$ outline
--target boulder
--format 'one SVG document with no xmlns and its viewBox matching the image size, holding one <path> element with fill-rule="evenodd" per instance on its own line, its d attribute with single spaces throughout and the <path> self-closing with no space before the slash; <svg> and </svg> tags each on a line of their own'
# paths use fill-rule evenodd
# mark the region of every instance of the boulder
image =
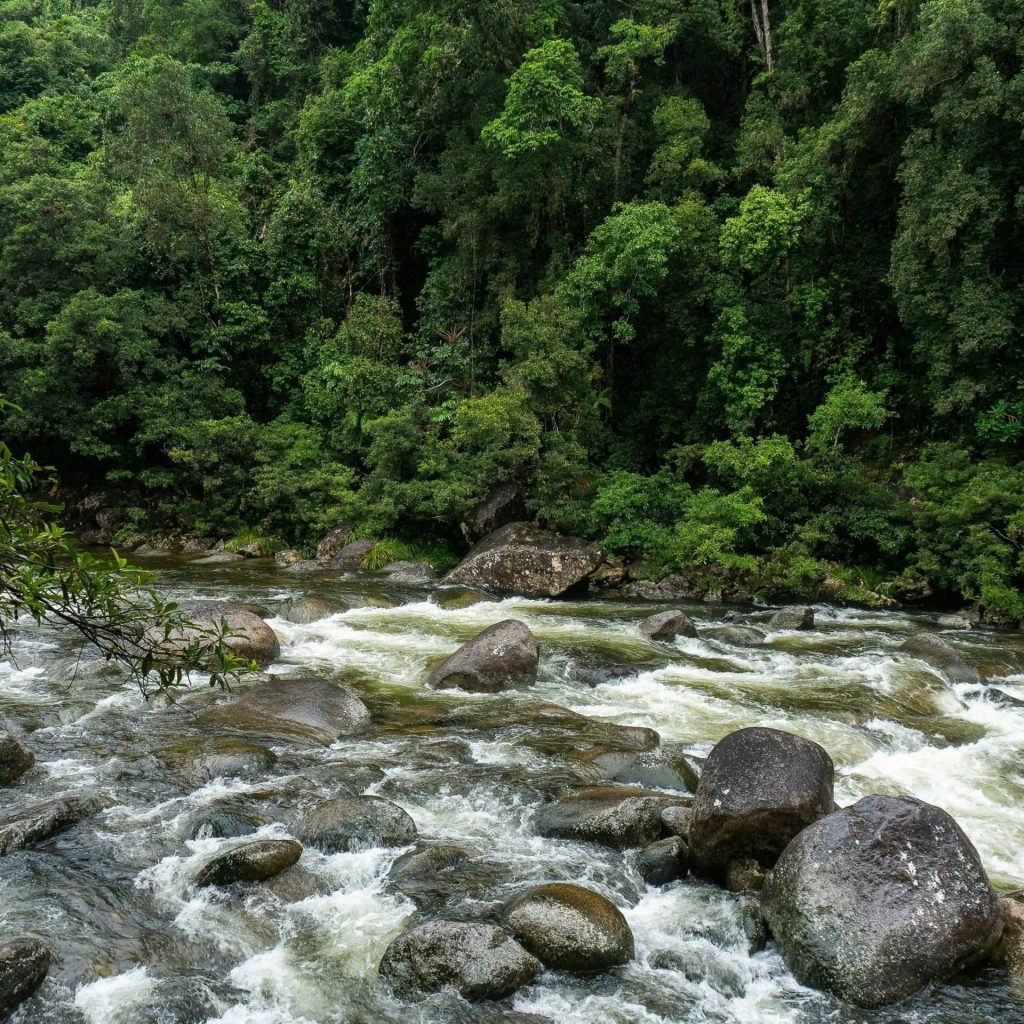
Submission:
<svg viewBox="0 0 1024 1024">
<path fill-rule="evenodd" d="M 504 526 L 521 519 L 525 512 L 525 506 L 520 489 L 516 483 L 507 483 L 496 487 L 482 503 L 475 510 L 470 524 L 471 535 L 478 538 L 483 537 Z"/>
<path fill-rule="evenodd" d="M 5 729 L 0 729 L 0 785 L 10 785 L 32 768 L 35 762 L 34 754 L 22 741 Z"/>
<path fill-rule="evenodd" d="M 377 543 L 371 537 L 353 541 L 344 546 L 328 560 L 330 566 L 346 570 L 354 570 L 360 568 Z"/>
<path fill-rule="evenodd" d="M 644 847 L 661 838 L 663 833 L 661 815 L 664 808 L 680 802 L 680 798 L 629 787 L 584 787 L 572 791 L 556 801 L 544 805 L 537 811 L 534 821 L 537 832 L 542 836 L 595 842 L 617 849 Z"/>
<path fill-rule="evenodd" d="M 678 636 L 697 637 L 697 631 L 691 619 L 684 613 L 678 610 L 670 610 L 653 614 L 642 621 L 640 625 L 641 633 L 653 640 L 671 640 Z"/>
<path fill-rule="evenodd" d="M 198 739 L 186 739 L 179 742 L 153 751 L 153 755 L 182 780 L 195 787 L 201 787 L 214 778 L 253 774 L 269 770 L 277 761 L 276 755 L 266 747 L 246 740 L 229 737 L 213 737 Z"/>
<path fill-rule="evenodd" d="M 344 610 L 337 602 L 313 595 L 308 595 L 293 600 L 284 608 L 281 614 L 284 619 L 295 624 L 306 625 L 327 618 Z"/>
<path fill-rule="evenodd" d="M 911 657 L 926 663 L 940 672 L 952 683 L 979 684 L 983 681 L 977 669 L 965 663 L 961 656 L 951 644 L 941 636 L 933 633 L 920 633 L 909 638 L 900 646 L 899 651 Z"/>
<path fill-rule="evenodd" d="M 751 647 L 763 645 L 766 635 L 760 630 L 754 627 L 734 625 L 709 629 L 705 632 L 705 636 L 733 646 Z"/>
<path fill-rule="evenodd" d="M 306 845 L 314 845 L 328 853 L 379 847 L 399 847 L 408 845 L 416 839 L 417 831 L 413 819 L 399 806 L 383 798 L 372 796 L 341 795 L 328 800 L 304 815 L 296 833 Z"/>
<path fill-rule="evenodd" d="M 36 939 L 22 938 L 0 945 L 0 1020 L 5 1020 L 40 987 L 48 972 L 51 958 L 49 949 Z"/>
<path fill-rule="evenodd" d="M 768 927 L 763 914 L 760 901 L 757 897 L 748 895 L 742 898 L 740 909 L 742 923 L 748 942 L 748 951 L 751 956 L 766 948 L 768 936 Z M 901 1024 L 895 1021 L 891 1024 Z"/>
<path fill-rule="evenodd" d="M 216 803 L 198 812 L 192 817 L 189 828 L 189 833 L 192 839 L 211 838 L 236 838 L 250 835 L 267 823 L 266 819 L 248 808 L 230 803 Z"/>
<path fill-rule="evenodd" d="M 1024 903 L 1018 898 L 1005 898 L 1000 903 L 1004 924 L 1000 940 L 993 950 L 992 959 L 999 965 L 1004 967 L 1010 977 L 1018 981 L 1024 978 Z"/>
<path fill-rule="evenodd" d="M 199 565 L 210 565 L 239 563 L 245 560 L 245 555 L 238 552 L 233 552 L 221 551 L 195 559 L 194 564 Z"/>
<path fill-rule="evenodd" d="M 447 586 L 433 592 L 428 599 L 446 610 L 458 610 L 482 603 L 497 603 L 497 598 L 483 591 L 467 587 L 453 586 Z"/>
<path fill-rule="evenodd" d="M 225 641 L 225 645 L 239 657 L 251 660 L 264 667 L 280 656 L 280 643 L 272 628 L 261 618 L 248 609 L 236 604 L 217 601 L 191 601 L 182 603 L 182 611 L 193 624 L 203 630 L 218 630 L 222 620 L 226 621 L 230 635 Z M 194 641 L 199 635 L 195 630 L 189 629 L 182 633 L 172 634 L 171 643 L 182 645 Z"/>
<path fill-rule="evenodd" d="M 370 715 L 362 701 L 347 688 L 316 677 L 295 678 L 274 676 L 243 691 L 229 701 L 203 712 L 199 721 L 205 726 L 275 740 L 327 746 L 340 738 L 365 732 L 370 723 Z"/>
<path fill-rule="evenodd" d="M 605 897 L 581 886 L 564 883 L 553 883 L 534 887 L 511 901 L 503 910 L 503 918 L 521 944 L 548 968 L 576 973 L 594 973 L 628 962 L 634 956 L 634 940 L 631 930 L 619 909 Z"/>
<path fill-rule="evenodd" d="M 200 887 L 228 885 L 238 882 L 255 882 L 264 881 L 280 873 L 297 862 L 302 854 L 302 847 L 298 842 L 288 839 L 264 839 L 245 843 L 218 854 L 203 866 L 196 875 L 196 885 Z"/>
<path fill-rule="evenodd" d="M 705 764 L 693 803 L 693 817 L 689 837 L 693 872 L 722 881 L 731 861 L 750 857 L 769 868 L 792 838 L 801 830 L 833 810 L 833 762 L 825 750 L 816 743 L 779 730 L 758 727 L 739 730 L 725 737 L 713 748 Z"/>
<path fill-rule="evenodd" d="M 513 523 L 500 528 L 476 545 L 462 563 L 446 576 L 444 582 L 536 597 L 557 597 L 582 584 L 602 561 L 603 553 L 599 545 L 587 543 L 577 538 L 559 536 L 522 523 Z"/>
<path fill-rule="evenodd" d="M 389 871 L 388 876 L 390 880 L 398 882 L 431 878 L 439 873 L 461 865 L 469 858 L 470 852 L 465 847 L 451 843 L 440 843 L 411 851 L 397 858 Z"/>
<path fill-rule="evenodd" d="M 316 551 L 316 560 L 321 561 L 328 561 L 338 554 L 349 542 L 355 527 L 353 523 L 344 523 L 332 530 L 319 541 Z"/>
<path fill-rule="evenodd" d="M 815 622 L 814 611 L 810 608 L 791 607 L 781 609 L 773 614 L 768 623 L 769 630 L 774 632 L 785 630 L 814 630 Z"/>
<path fill-rule="evenodd" d="M 274 557 L 275 565 L 281 568 L 287 567 L 303 561 L 302 553 L 296 549 L 289 549 L 275 553 Z"/>
<path fill-rule="evenodd" d="M 401 583 L 418 584 L 429 583 L 437 580 L 438 576 L 432 565 L 425 561 L 395 561 L 382 566 L 381 572 L 385 573 L 392 582 Z"/>
<path fill-rule="evenodd" d="M 673 805 L 663 808 L 660 815 L 662 829 L 668 836 L 677 836 L 688 841 L 689 832 L 693 818 L 693 811 L 691 806 L 677 806 Z"/>
<path fill-rule="evenodd" d="M 731 892 L 758 892 L 763 888 L 766 873 L 757 860 L 750 858 L 733 860 L 726 869 L 725 888 Z"/>
<path fill-rule="evenodd" d="M 650 885 L 664 885 L 685 875 L 688 849 L 684 840 L 676 835 L 655 842 L 641 850 L 637 855 L 636 865 L 641 877 Z"/>
<path fill-rule="evenodd" d="M 460 1011 L 457 1017 L 453 1020 L 452 1024 L 554 1024 L 551 1018 L 531 1013 L 522 1013 L 498 1004 L 483 1004 L 469 1008 L 464 1012 Z"/>
<path fill-rule="evenodd" d="M 193 555 L 206 553 L 211 551 L 217 544 L 216 538 L 210 537 L 194 537 L 189 539 L 182 545 L 182 553 L 188 555 Z"/>
<path fill-rule="evenodd" d="M 77 823 L 95 810 L 95 804 L 91 801 L 73 797 L 65 797 L 39 804 L 0 821 L 0 856 L 31 846 Z"/>
<path fill-rule="evenodd" d="M 804 984 L 824 989 L 862 1007 L 876 1008 L 907 997 L 929 983 L 946 977 L 994 948 L 1003 927 L 1002 910 L 973 846 L 949 814 L 917 799 L 870 796 L 809 826 L 790 843 L 764 884 L 763 907 L 769 927 L 790 970 Z"/>
<path fill-rule="evenodd" d="M 640 672 L 645 670 L 645 666 L 629 664 L 593 666 L 573 663 L 569 667 L 566 674 L 570 681 L 582 683 L 592 688 L 608 684 L 613 684 L 622 680 L 634 677 Z"/>
<path fill-rule="evenodd" d="M 596 757 L 593 762 L 606 776 L 609 780 L 646 788 L 672 790 L 685 793 L 694 792 L 698 783 L 698 774 L 689 758 L 678 745 L 664 744 L 650 751 L 634 753 L 620 752 L 609 752 Z"/>
<path fill-rule="evenodd" d="M 420 924 L 396 938 L 386 949 L 380 964 L 380 975 L 398 995 L 407 997 L 434 992 L 446 987 L 452 987 L 468 1000 L 502 999 L 533 980 L 540 972 L 542 964 L 501 928 L 481 923 L 434 920 Z"/>
<path fill-rule="evenodd" d="M 426 685 L 431 688 L 456 688 L 473 692 L 492 693 L 509 689 L 530 687 L 536 680 L 540 652 L 535 637 L 526 625 L 516 620 L 508 619 L 487 628 L 465 644 L 429 673 Z"/>
</svg>

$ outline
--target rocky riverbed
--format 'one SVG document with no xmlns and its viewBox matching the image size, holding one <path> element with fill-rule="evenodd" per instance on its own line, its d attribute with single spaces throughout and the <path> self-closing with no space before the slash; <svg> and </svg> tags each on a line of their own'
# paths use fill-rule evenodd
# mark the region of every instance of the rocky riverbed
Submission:
<svg viewBox="0 0 1024 1024">
<path fill-rule="evenodd" d="M 949 629 L 938 617 L 815 608 L 812 629 L 803 611 L 778 618 L 708 606 L 683 608 L 689 619 L 644 620 L 671 607 L 627 601 L 494 600 L 486 594 L 337 569 L 297 576 L 264 561 L 203 565 L 170 558 L 150 561 L 163 591 L 180 600 L 237 602 L 267 619 L 281 646 L 265 672 L 228 696 L 198 684 L 173 707 L 143 700 L 130 682 L 54 630 L 26 626 L 15 633 L 15 660 L 0 664 L 0 711 L 13 737 L 7 751 L 17 775 L 0 792 L 6 852 L 0 861 L 0 942 L 38 939 L 52 954 L 46 980 L 12 1017 L 19 1024 L 358 1024 L 388 1022 L 852 1024 L 1024 1022 L 1024 996 L 1001 968 L 983 962 L 886 1010 L 863 1010 L 799 983 L 763 932 L 749 891 L 761 878 L 724 864 L 711 881 L 675 876 L 693 791 L 714 743 L 750 725 L 783 730 L 820 744 L 834 763 L 834 803 L 845 808 L 868 794 L 917 797 L 952 814 L 976 850 L 999 896 L 1024 886 L 1024 640 L 1018 635 Z M 520 630 L 497 630 L 518 651 L 512 688 L 501 688 L 487 659 L 444 661 L 483 630 L 509 620 L 523 624 L 538 644 L 539 661 Z M 435 993 L 423 981 L 451 969 L 452 949 L 472 952 L 477 961 Z M 437 921 L 411 959 L 393 941 Z M 579 914 L 590 923 L 586 950 L 577 941 Z M 38 971 L 42 954 L 26 946 L 27 963 Z"/>
</svg>

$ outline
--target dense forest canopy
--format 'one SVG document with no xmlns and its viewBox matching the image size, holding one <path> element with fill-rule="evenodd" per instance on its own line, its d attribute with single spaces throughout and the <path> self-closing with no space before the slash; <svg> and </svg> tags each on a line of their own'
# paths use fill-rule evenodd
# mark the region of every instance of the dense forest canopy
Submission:
<svg viewBox="0 0 1024 1024">
<path fill-rule="evenodd" d="M 971 599 L 1002 619 L 1024 619 L 1024 347 L 1020 341 L 1024 292 L 1024 6 L 1017 0 L 379 0 L 4 0 L 0 15 L 0 388 L 18 408 L 3 408 L 0 431 L 12 446 L 55 465 L 66 483 L 118 488 L 121 537 L 155 526 L 226 535 L 247 526 L 301 544 L 345 519 L 368 532 L 459 543 L 459 524 L 497 482 L 519 481 L 531 516 L 550 526 L 601 539 L 612 553 L 643 559 L 646 573 L 692 572 L 775 595 Z"/>
</svg>

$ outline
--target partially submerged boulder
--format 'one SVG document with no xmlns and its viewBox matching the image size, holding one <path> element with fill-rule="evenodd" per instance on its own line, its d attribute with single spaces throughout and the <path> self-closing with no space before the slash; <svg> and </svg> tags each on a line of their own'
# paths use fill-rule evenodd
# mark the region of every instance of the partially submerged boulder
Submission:
<svg viewBox="0 0 1024 1024">
<path fill-rule="evenodd" d="M 398 995 L 405 997 L 431 993 L 450 986 L 468 1000 L 502 999 L 533 980 L 541 971 L 541 963 L 501 928 L 481 923 L 434 920 L 423 923 L 398 936 L 387 948 L 380 963 L 380 975 Z"/>
<path fill-rule="evenodd" d="M 487 628 L 465 644 L 429 673 L 426 684 L 431 688 L 456 688 L 474 692 L 490 693 L 531 686 L 536 680 L 539 658 L 539 651 L 536 639 L 527 626 L 518 620 L 508 619 Z"/>
<path fill-rule="evenodd" d="M 769 868 L 789 842 L 801 830 L 833 810 L 833 763 L 827 752 L 816 743 L 780 730 L 756 727 L 736 731 L 717 743 L 708 757 L 693 801 L 693 818 L 689 835 L 692 869 L 699 874 L 722 881 L 732 860 L 752 858 Z"/>
<path fill-rule="evenodd" d="M 243 739 L 231 737 L 210 737 L 195 739 L 184 739 L 174 744 L 154 750 L 153 755 L 183 781 L 192 786 L 199 787 L 216 778 L 252 774 L 268 770 L 277 762 L 276 755 L 267 747 Z"/>
<path fill-rule="evenodd" d="M 521 944 L 547 967 L 577 973 L 594 973 L 628 962 L 634 955 L 634 937 L 620 910 L 607 898 L 587 888 L 567 883 L 553 883 L 534 887 L 511 901 L 504 910 L 503 917 Z"/>
<path fill-rule="evenodd" d="M 562 537 L 523 523 L 513 523 L 500 528 L 476 545 L 463 561 L 445 577 L 443 582 L 535 597 L 557 597 L 580 585 L 601 563 L 604 556 L 600 546 L 571 537 Z"/>
<path fill-rule="evenodd" d="M 36 939 L 22 938 L 0 945 L 0 1020 L 5 1020 L 42 985 L 48 972 L 51 958 L 49 949 Z"/>
<path fill-rule="evenodd" d="M 196 886 L 227 885 L 239 882 L 257 882 L 264 881 L 280 873 L 297 862 L 302 854 L 302 847 L 298 842 L 288 839 L 263 839 L 241 844 L 215 856 L 200 869 L 196 877 Z"/>
<path fill-rule="evenodd" d="M 0 856 L 31 846 L 77 823 L 94 811 L 97 807 L 93 801 L 74 797 L 67 797 L 51 800 L 34 806 L 0 821 Z"/>
<path fill-rule="evenodd" d="M 347 570 L 352 570 L 360 568 L 377 543 L 371 537 L 353 541 L 344 546 L 327 561 L 331 567 Z"/>
<path fill-rule="evenodd" d="M 669 610 L 650 615 L 639 624 L 641 633 L 653 640 L 672 640 L 678 636 L 691 637 L 697 637 L 697 631 L 692 621 L 684 612 L 677 610 Z"/>
<path fill-rule="evenodd" d="M 264 667 L 280 656 L 280 643 L 272 628 L 261 618 L 248 609 L 236 604 L 217 601 L 192 601 L 183 603 L 182 611 L 194 625 L 205 631 L 219 631 L 222 620 L 227 624 L 229 634 L 224 644 L 239 657 L 254 661 Z M 201 636 L 196 630 L 189 629 L 178 633 L 172 633 L 170 641 L 176 645 L 188 644 Z"/>
<path fill-rule="evenodd" d="M 370 723 L 370 715 L 362 701 L 347 688 L 316 677 L 294 678 L 275 676 L 242 691 L 230 701 L 205 711 L 199 718 L 203 725 L 227 730 L 233 733 L 278 740 L 327 746 L 340 738 L 365 732 Z"/>
<path fill-rule="evenodd" d="M 617 849 L 644 847 L 663 836 L 661 814 L 665 808 L 689 799 L 672 797 L 668 795 L 630 787 L 596 787 L 576 788 L 558 799 L 539 808 L 534 819 L 536 830 L 541 836 L 594 842 Z"/>
<path fill-rule="evenodd" d="M 294 624 L 305 625 L 322 620 L 345 610 L 344 606 L 335 601 L 315 595 L 307 595 L 291 600 L 281 613 L 281 617 Z"/>
<path fill-rule="evenodd" d="M 983 681 L 977 669 L 965 662 L 957 650 L 943 636 L 933 633 L 920 633 L 909 638 L 900 646 L 899 651 L 911 657 L 923 661 L 940 672 L 952 683 L 978 684 Z"/>
<path fill-rule="evenodd" d="M 728 625 L 730 626 L 715 627 L 707 630 L 705 636 L 733 646 L 752 647 L 763 645 L 765 639 L 765 634 L 755 627 L 739 625 Z"/>
<path fill-rule="evenodd" d="M 768 626 L 771 631 L 794 630 L 813 630 L 815 625 L 815 618 L 813 609 L 808 607 L 790 607 L 781 609 L 773 614 L 769 621 Z"/>
<path fill-rule="evenodd" d="M 324 802 L 303 816 L 297 832 L 304 843 L 315 846 L 329 853 L 377 847 L 402 847 L 414 842 L 417 834 L 415 823 L 405 810 L 388 800 L 374 796 L 341 795 Z"/>
<path fill-rule="evenodd" d="M 864 1007 L 879 1007 L 907 997 L 932 981 L 943 979 L 992 949 L 1000 937 L 1004 916 L 975 849 L 953 819 L 942 809 L 912 798 L 870 796 L 811 825 L 791 842 L 764 883 L 763 906 L 768 925 L 790 970 L 802 983 L 830 991 L 843 999 Z"/>
<path fill-rule="evenodd" d="M 34 754 L 21 740 L 6 729 L 0 729 L 0 785 L 5 786 L 13 783 L 32 768 L 35 762 Z"/>
<path fill-rule="evenodd" d="M 657 841 L 642 849 L 637 855 L 636 866 L 642 878 L 650 885 L 664 885 L 681 877 L 685 874 L 687 866 L 688 848 L 686 842 L 678 836 L 670 836 Z"/>
<path fill-rule="evenodd" d="M 679 745 L 663 744 L 650 751 L 633 753 L 621 752 L 608 752 L 596 757 L 592 763 L 612 781 L 649 788 L 671 790 L 687 793 L 695 792 L 698 782 L 698 774 L 691 759 Z"/>
</svg>

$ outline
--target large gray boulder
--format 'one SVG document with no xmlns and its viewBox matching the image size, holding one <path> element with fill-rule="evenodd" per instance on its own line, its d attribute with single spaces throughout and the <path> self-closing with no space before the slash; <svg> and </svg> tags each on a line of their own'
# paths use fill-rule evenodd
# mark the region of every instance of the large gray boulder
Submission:
<svg viewBox="0 0 1024 1024">
<path fill-rule="evenodd" d="M 578 586 L 601 564 L 603 553 L 599 545 L 585 542 L 577 538 L 559 536 L 523 523 L 511 523 L 496 531 L 477 544 L 462 562 L 444 578 L 443 582 L 535 597 L 557 597 Z"/>
<path fill-rule="evenodd" d="M 762 906 L 771 931 L 790 970 L 802 983 L 831 991 L 843 999 L 864 1007 L 879 1007 L 907 997 L 932 981 L 943 979 L 990 950 L 998 941 L 1003 925 L 1001 908 L 973 846 L 949 814 L 917 799 L 870 796 L 809 826 L 791 842 L 766 880 Z"/>
<path fill-rule="evenodd" d="M 268 739 L 327 746 L 340 738 L 365 732 L 370 723 L 370 715 L 362 701 L 347 688 L 316 677 L 293 678 L 274 676 L 239 693 L 234 699 L 203 712 L 199 721 L 205 726 Z"/>
<path fill-rule="evenodd" d="M 526 510 L 521 491 L 516 483 L 507 483 L 497 486 L 476 509 L 473 515 L 470 528 L 473 536 L 479 538 L 491 533 L 499 528 L 522 518 Z"/>
<path fill-rule="evenodd" d="M 361 567 L 377 542 L 370 538 L 364 538 L 348 543 L 329 559 L 328 564 L 332 567 L 347 570 L 354 570 Z"/>
<path fill-rule="evenodd" d="M 316 560 L 321 561 L 328 561 L 342 551 L 350 541 L 355 526 L 351 523 L 343 523 L 321 538 L 316 549 Z"/>
<path fill-rule="evenodd" d="M 634 955 L 633 935 L 623 915 L 611 901 L 596 892 L 577 885 L 562 883 L 553 883 L 534 887 L 511 901 L 504 909 L 503 918 L 521 944 L 548 968 L 578 973 L 594 973 L 628 962 Z"/>
<path fill-rule="evenodd" d="M 243 843 L 215 856 L 200 869 L 196 877 L 196 886 L 227 885 L 239 882 L 258 882 L 272 878 L 297 862 L 302 854 L 302 847 L 298 842 L 288 839 L 265 839 Z"/>
<path fill-rule="evenodd" d="M 715 746 L 708 757 L 696 791 L 689 837 L 692 871 L 722 881 L 732 860 L 752 858 L 770 868 L 789 842 L 801 830 L 833 810 L 833 763 L 827 752 L 816 743 L 779 730 L 758 727 L 739 730 L 727 736 Z"/>
<path fill-rule="evenodd" d="M 95 802 L 74 797 L 65 797 L 39 804 L 0 821 L 0 856 L 31 846 L 77 823 L 96 809 Z"/>
<path fill-rule="evenodd" d="M 920 633 L 909 638 L 900 646 L 899 651 L 918 660 L 923 661 L 943 674 L 950 682 L 976 685 L 982 681 L 981 675 L 976 668 L 966 663 L 956 649 L 943 636 L 933 633 Z"/>
<path fill-rule="evenodd" d="M 678 636 L 697 637 L 697 631 L 692 621 L 684 612 L 677 610 L 670 610 L 653 614 L 644 619 L 640 625 L 641 633 L 653 640 L 672 640 Z"/>
<path fill-rule="evenodd" d="M 5 1020 L 40 987 L 48 972 L 50 964 L 50 950 L 36 939 L 24 938 L 0 945 L 0 1020 Z"/>
<path fill-rule="evenodd" d="M 815 618 L 813 609 L 806 607 L 789 607 L 781 609 L 773 614 L 769 621 L 768 626 L 771 631 L 792 630 L 813 630 L 815 625 Z"/>
<path fill-rule="evenodd" d="M 662 812 L 665 808 L 689 801 L 688 797 L 680 798 L 630 787 L 596 787 L 578 788 L 539 808 L 534 820 L 536 830 L 541 836 L 594 842 L 617 849 L 644 847 L 663 836 Z"/>
<path fill-rule="evenodd" d="M 387 948 L 380 963 L 380 975 L 399 996 L 411 996 L 430 993 L 451 986 L 468 1000 L 501 999 L 533 980 L 540 972 L 541 964 L 505 931 L 495 926 L 481 923 L 434 920 L 420 924 L 396 938 Z"/>
<path fill-rule="evenodd" d="M 10 785 L 32 768 L 35 762 L 35 757 L 31 750 L 15 736 L 6 729 L 0 729 L 0 785 Z"/>
<path fill-rule="evenodd" d="M 172 634 L 170 640 L 173 645 L 181 646 L 203 637 L 199 631 L 219 631 L 222 619 L 227 623 L 229 635 L 224 644 L 239 657 L 251 660 L 264 667 L 280 656 L 280 643 L 273 629 L 260 617 L 242 606 L 226 602 L 214 601 L 192 601 L 182 603 L 182 611 L 199 630 L 189 629 Z"/>
<path fill-rule="evenodd" d="M 417 831 L 413 819 L 399 806 L 383 798 L 372 796 L 341 795 L 324 802 L 303 816 L 296 834 L 308 845 L 314 845 L 327 852 L 338 852 L 375 847 L 399 847 L 408 845 L 416 840 Z"/>
<path fill-rule="evenodd" d="M 487 628 L 448 657 L 429 674 L 426 684 L 432 688 L 456 688 L 474 692 L 490 693 L 531 686 L 536 680 L 539 658 L 539 651 L 536 639 L 527 626 L 518 620 L 508 619 Z"/>
</svg>

